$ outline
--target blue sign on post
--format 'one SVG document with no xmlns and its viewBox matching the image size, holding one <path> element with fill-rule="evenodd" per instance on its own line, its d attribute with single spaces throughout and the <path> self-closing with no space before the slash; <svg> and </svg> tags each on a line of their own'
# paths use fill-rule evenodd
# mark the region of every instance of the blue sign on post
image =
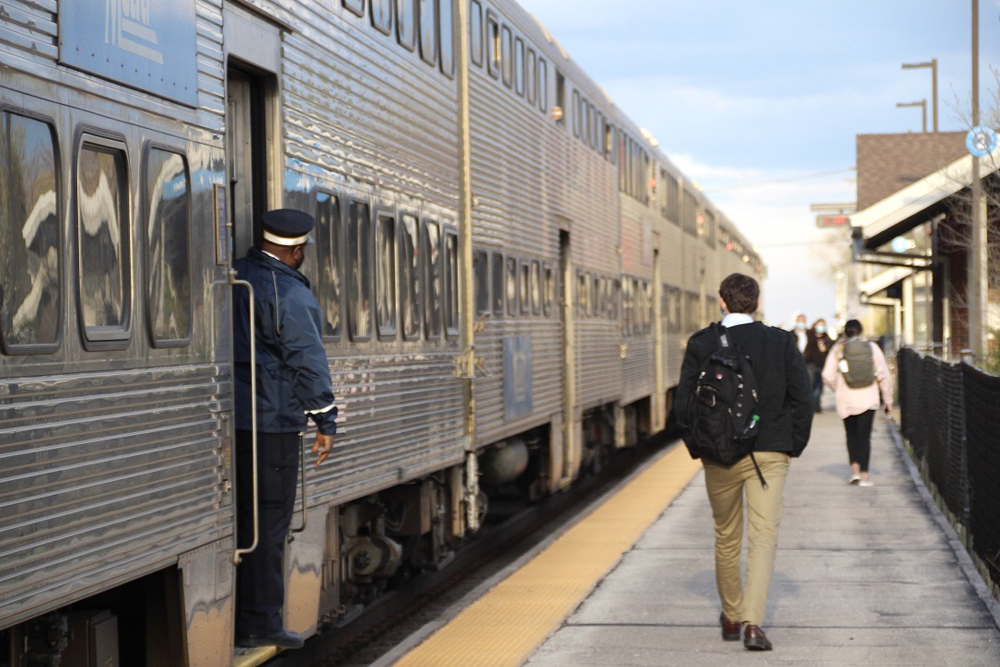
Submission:
<svg viewBox="0 0 1000 667">
<path fill-rule="evenodd" d="M 979 125 L 971 129 L 968 133 L 966 139 L 966 144 L 969 151 L 974 157 L 984 157 L 992 153 L 997 148 L 998 142 L 997 134 L 993 129 L 986 126 Z"/>
<path fill-rule="evenodd" d="M 503 341 L 504 379 L 504 413 L 505 419 L 509 420 L 528 415 L 533 411 L 532 368 L 532 354 L 531 337 L 527 335 L 506 336 Z"/>
<path fill-rule="evenodd" d="M 194 0 L 76 0 L 59 4 L 60 62 L 147 92 L 192 106 L 197 105 L 197 75 L 195 13 Z"/>
</svg>

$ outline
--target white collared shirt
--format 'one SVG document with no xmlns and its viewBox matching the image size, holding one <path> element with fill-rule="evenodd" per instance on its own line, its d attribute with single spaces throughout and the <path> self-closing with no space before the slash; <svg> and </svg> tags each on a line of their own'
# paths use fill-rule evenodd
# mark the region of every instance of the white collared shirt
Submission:
<svg viewBox="0 0 1000 667">
<path fill-rule="evenodd" d="M 735 326 L 753 323 L 753 318 L 751 315 L 744 313 L 729 313 L 723 318 L 721 324 L 725 327 L 730 328 Z"/>
</svg>

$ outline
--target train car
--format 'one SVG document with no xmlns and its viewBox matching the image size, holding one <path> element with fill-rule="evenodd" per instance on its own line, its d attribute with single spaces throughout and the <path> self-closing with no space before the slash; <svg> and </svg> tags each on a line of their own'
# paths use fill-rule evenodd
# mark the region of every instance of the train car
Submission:
<svg viewBox="0 0 1000 667">
<path fill-rule="evenodd" d="M 0 458 L 0 665 L 84 664 L 219 665 L 232 663 L 235 571 L 241 555 L 234 540 L 232 293 L 242 288 L 229 267 L 254 243 L 263 211 L 288 206 L 311 213 L 318 221 L 304 269 L 322 306 L 324 339 L 341 417 L 333 453 L 317 470 L 304 451 L 296 512 L 285 556 L 287 629 L 307 635 L 348 622 L 400 578 L 443 567 L 465 538 L 477 530 L 494 498 L 536 499 L 564 488 L 611 454 L 665 428 L 686 336 L 715 317 L 714 285 L 728 270 L 763 271 L 749 244 L 536 21 L 511 0 L 11 0 L 0 15 Z"/>
</svg>

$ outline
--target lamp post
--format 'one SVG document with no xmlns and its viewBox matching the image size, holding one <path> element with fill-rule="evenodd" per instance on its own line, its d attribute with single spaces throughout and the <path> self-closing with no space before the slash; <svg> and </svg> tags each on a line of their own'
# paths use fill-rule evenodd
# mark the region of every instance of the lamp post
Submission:
<svg viewBox="0 0 1000 667">
<path fill-rule="evenodd" d="M 902 69 L 930 68 L 932 71 L 932 108 L 933 132 L 938 132 L 938 103 L 937 80 L 937 59 L 935 58 L 928 62 L 916 63 L 910 63 L 902 64 Z"/>
<path fill-rule="evenodd" d="M 919 100 L 921 101 L 906 103 L 897 103 L 896 108 L 909 107 L 914 107 L 918 106 L 922 108 L 922 132 L 927 133 L 927 118 L 926 99 Z"/>
<path fill-rule="evenodd" d="M 969 253 L 968 288 L 968 331 L 969 345 L 978 363 L 982 364 L 984 354 L 987 350 L 988 270 L 986 200 L 983 196 L 980 179 L 981 175 L 980 158 L 974 155 L 972 159 L 971 208 L 972 232 Z M 980 120 L 979 97 L 979 31 L 978 27 L 979 9 L 978 0 L 972 0 L 972 33 L 971 37 L 972 65 L 972 127 L 978 127 Z"/>
</svg>

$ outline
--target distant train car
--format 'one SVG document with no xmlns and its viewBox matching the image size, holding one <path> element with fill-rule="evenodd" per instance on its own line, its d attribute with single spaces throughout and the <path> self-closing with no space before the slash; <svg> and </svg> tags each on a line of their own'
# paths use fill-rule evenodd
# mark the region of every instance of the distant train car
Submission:
<svg viewBox="0 0 1000 667">
<path fill-rule="evenodd" d="M 232 662 L 235 575 L 232 350 L 232 263 L 254 243 L 263 211 L 284 206 L 308 211 L 318 220 L 305 268 L 323 309 L 323 333 L 341 417 L 331 460 L 316 470 L 305 455 L 292 535 L 286 550 L 286 628 L 308 635 L 357 615 L 399 576 L 445 566 L 464 536 L 477 530 L 492 498 L 515 495 L 532 500 L 557 491 L 602 463 L 609 453 L 665 428 L 687 335 L 718 316 L 717 280 L 732 270 L 762 277 L 763 267 L 750 245 L 529 15 L 509 0 L 218 0 L 13 2 L 0 15 L 0 592 L 0 664 L 79 664 L 83 654 L 100 663 L 220 665 Z"/>
</svg>

